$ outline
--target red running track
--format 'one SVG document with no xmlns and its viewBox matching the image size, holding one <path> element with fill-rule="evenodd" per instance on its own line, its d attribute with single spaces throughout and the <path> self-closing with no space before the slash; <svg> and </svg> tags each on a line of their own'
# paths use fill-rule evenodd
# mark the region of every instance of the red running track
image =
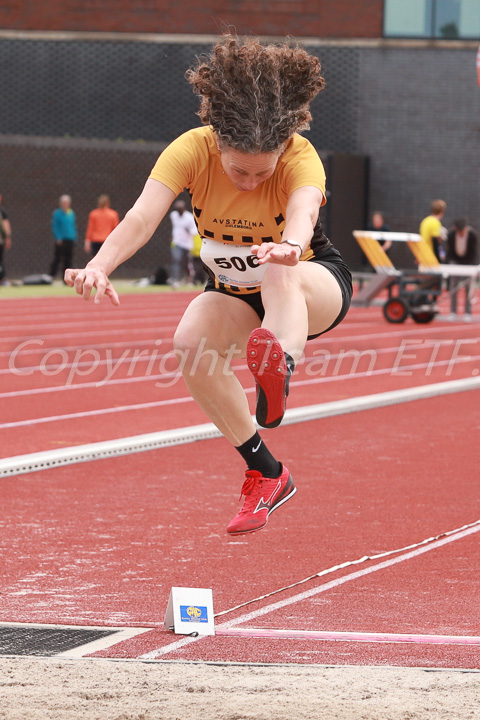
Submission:
<svg viewBox="0 0 480 720">
<path fill-rule="evenodd" d="M 161 627 L 171 586 L 213 587 L 216 613 L 223 613 L 242 603 L 250 604 L 217 617 L 218 630 L 229 621 L 242 628 L 464 636 L 478 636 L 477 604 L 478 526 L 450 537 L 444 545 L 426 544 L 428 550 L 376 571 L 377 559 L 342 568 L 288 590 L 281 589 L 346 562 L 417 544 L 480 519 L 480 499 L 477 492 L 478 452 L 472 439 L 479 428 L 478 390 L 278 428 L 268 433 L 268 444 L 291 469 L 299 490 L 294 499 L 273 515 L 266 529 L 253 535 L 230 539 L 223 530 L 236 511 L 243 465 L 224 440 L 214 440 L 3 479 L 0 540 L 3 552 L 1 621 L 143 627 L 152 629 L 95 655 L 113 657 L 353 664 L 375 664 L 479 668 L 479 645 L 385 643 L 218 636 L 175 645 L 178 638 Z M 187 396 L 180 381 L 158 389 L 138 363 L 133 383 L 125 364 L 105 387 L 64 388 L 65 373 L 13 375 L 7 364 L 13 350 L 27 340 L 45 340 L 16 367 L 39 367 L 47 348 L 79 350 L 76 341 L 98 351 L 155 350 L 155 339 L 168 341 L 188 295 L 126 297 L 119 316 L 106 307 L 83 306 L 79 300 L 1 305 L 10 334 L 3 333 L 1 387 L 3 452 L 5 456 L 207 421 Z M 290 407 L 473 376 L 478 366 L 478 326 L 436 322 L 426 327 L 388 325 L 381 320 L 378 309 L 353 310 L 341 326 L 308 349 L 306 362 L 296 373 Z M 334 372 L 339 353 L 351 349 L 371 353 L 358 359 L 358 368 Z M 318 373 L 308 362 L 327 350 L 330 367 Z M 93 372 L 73 381 L 79 385 L 99 379 Z M 252 387 L 246 370 L 238 369 L 246 387 Z M 135 403 L 139 408 L 110 412 Z"/>
<path fill-rule="evenodd" d="M 179 318 L 192 296 L 187 294 L 125 297 L 119 310 L 106 305 L 86 305 L 76 298 L 42 300 L 35 304 L 30 301 L 2 301 L 2 323 L 6 329 L 0 342 L 0 429 L 4 438 L 0 451 L 2 457 L 150 432 L 206 422 L 207 418 L 189 396 L 172 355 L 172 335 Z M 480 368 L 480 343 L 477 324 L 434 322 L 426 326 L 419 326 L 410 321 L 401 326 L 389 325 L 382 321 L 379 308 L 353 309 L 342 324 L 324 337 L 308 343 L 305 358 L 293 377 L 289 408 L 477 375 Z M 245 363 L 239 360 L 237 367 L 239 377 L 249 392 L 253 413 L 254 387 Z"/>
</svg>

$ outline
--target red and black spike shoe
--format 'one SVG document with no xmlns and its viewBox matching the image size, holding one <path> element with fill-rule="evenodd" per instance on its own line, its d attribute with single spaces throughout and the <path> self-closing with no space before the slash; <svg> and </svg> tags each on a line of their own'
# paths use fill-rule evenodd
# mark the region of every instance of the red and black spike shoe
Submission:
<svg viewBox="0 0 480 720">
<path fill-rule="evenodd" d="M 266 428 L 273 428 L 281 424 L 286 408 L 286 398 L 288 394 L 288 383 L 289 375 L 284 352 L 275 335 L 266 328 L 257 328 L 250 334 L 247 344 L 247 364 L 256 382 L 257 391 L 256 410 L 256 418 L 259 425 Z"/>
</svg>

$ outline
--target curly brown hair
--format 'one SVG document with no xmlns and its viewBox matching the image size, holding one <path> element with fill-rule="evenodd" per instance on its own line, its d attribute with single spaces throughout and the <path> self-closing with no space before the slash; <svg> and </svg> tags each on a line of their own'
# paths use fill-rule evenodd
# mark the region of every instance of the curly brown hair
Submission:
<svg viewBox="0 0 480 720">
<path fill-rule="evenodd" d="M 225 146 L 249 153 L 265 153 L 279 151 L 293 134 L 309 128 L 311 117 L 309 106 L 312 100 L 325 86 L 325 81 L 321 74 L 321 64 L 318 58 L 309 54 L 303 49 L 290 43 L 262 45 L 257 39 L 250 38 L 242 41 L 231 35 L 226 35 L 213 49 L 208 57 L 198 59 L 197 64 L 186 73 L 186 77 L 201 98 L 201 104 L 198 114 L 204 124 L 212 126 L 220 141 L 220 147 Z"/>
</svg>

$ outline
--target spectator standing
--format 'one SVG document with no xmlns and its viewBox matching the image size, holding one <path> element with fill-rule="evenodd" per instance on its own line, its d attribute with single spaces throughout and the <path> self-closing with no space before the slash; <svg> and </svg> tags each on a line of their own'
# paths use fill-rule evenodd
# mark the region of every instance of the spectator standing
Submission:
<svg viewBox="0 0 480 720">
<path fill-rule="evenodd" d="M 2 200 L 2 196 L 0 194 L 0 282 L 4 279 L 5 275 L 4 260 L 4 251 L 8 251 L 11 247 L 11 227 L 7 212 L 6 211 L 1 204 Z"/>
<path fill-rule="evenodd" d="M 84 246 L 85 252 L 93 258 L 97 253 L 105 240 L 112 231 L 119 223 L 119 216 L 117 212 L 110 207 L 110 199 L 108 195 L 104 194 L 99 196 L 96 209 L 91 211 L 89 215 Z"/>
<path fill-rule="evenodd" d="M 444 200 L 437 199 L 431 202 L 431 210 L 430 215 L 423 219 L 420 225 L 419 232 L 422 238 L 428 245 L 434 253 L 440 263 L 446 261 L 446 252 L 442 242 L 445 238 L 445 230 L 440 222 L 443 217 L 446 209 L 446 204 Z"/>
<path fill-rule="evenodd" d="M 447 260 L 449 264 L 468 265 L 475 265 L 477 262 L 477 254 L 478 238 L 476 233 L 473 228 L 467 225 L 465 219 L 459 217 L 454 223 L 452 228 L 447 235 Z M 471 315 L 471 296 L 473 285 L 472 280 L 454 276 L 450 278 L 451 310 L 453 314 L 457 314 L 457 298 L 459 290 L 462 285 L 465 287 L 465 315 Z"/>
<path fill-rule="evenodd" d="M 372 215 L 372 221 L 367 225 L 367 230 L 378 232 L 389 232 L 390 230 L 389 226 L 385 222 L 384 215 L 379 211 L 375 211 Z M 389 251 L 392 245 L 392 240 L 379 240 L 380 245 L 382 246 L 385 252 Z"/>
<path fill-rule="evenodd" d="M 66 194 L 60 197 L 59 202 L 59 207 L 53 212 L 52 219 L 52 228 L 55 239 L 54 257 L 50 269 L 50 275 L 55 279 L 59 265 L 62 264 L 63 273 L 69 267 L 71 267 L 74 247 L 77 238 L 76 217 L 75 213 L 71 207 L 71 197 Z"/>
<path fill-rule="evenodd" d="M 197 231 L 193 241 L 193 247 L 191 253 L 191 258 L 193 270 L 193 275 L 192 279 L 194 285 L 203 285 L 206 280 L 206 275 L 201 257 L 202 238 Z"/>
<path fill-rule="evenodd" d="M 174 204 L 174 209 L 170 214 L 170 218 L 172 226 L 171 253 L 172 264 L 171 269 L 171 283 L 173 287 L 178 287 L 183 277 L 189 278 L 190 274 L 189 263 L 190 255 L 193 249 L 194 241 L 194 236 L 198 233 L 193 214 L 186 210 L 186 203 L 182 200 L 177 200 Z"/>
</svg>

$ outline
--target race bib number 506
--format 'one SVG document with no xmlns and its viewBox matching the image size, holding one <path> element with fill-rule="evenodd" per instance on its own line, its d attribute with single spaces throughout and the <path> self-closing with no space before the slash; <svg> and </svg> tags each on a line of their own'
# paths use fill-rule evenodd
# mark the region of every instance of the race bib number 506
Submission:
<svg viewBox="0 0 480 720">
<path fill-rule="evenodd" d="M 266 269 L 266 265 L 259 265 L 257 257 L 251 253 L 251 245 L 240 246 L 229 243 L 220 242 L 207 238 L 203 238 L 200 256 L 203 262 L 214 274 L 221 283 L 241 287 L 253 287 L 261 285 L 262 280 Z"/>
</svg>

